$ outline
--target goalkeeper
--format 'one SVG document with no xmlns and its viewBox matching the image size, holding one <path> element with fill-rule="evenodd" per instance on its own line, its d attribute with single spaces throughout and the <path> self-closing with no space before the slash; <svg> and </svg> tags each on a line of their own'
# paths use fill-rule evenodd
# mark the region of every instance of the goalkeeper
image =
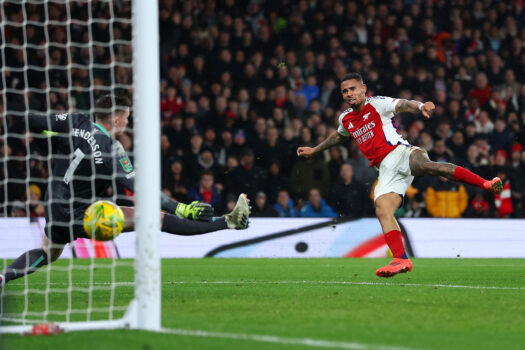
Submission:
<svg viewBox="0 0 525 350">
<path fill-rule="evenodd" d="M 46 206 L 45 210 L 46 224 L 43 248 L 28 251 L 15 260 L 0 276 L 0 285 L 33 272 L 37 269 L 59 258 L 66 244 L 80 237 L 88 238 L 83 227 L 83 218 L 86 208 L 98 197 L 103 195 L 109 186 L 119 184 L 133 192 L 134 188 L 134 170 L 129 158 L 121 144 L 114 138 L 125 132 L 130 112 L 130 100 L 125 97 L 106 95 L 99 98 L 95 105 L 95 124 L 87 115 L 79 114 L 28 115 L 28 124 L 30 131 L 36 133 L 53 133 L 51 149 L 54 164 L 45 197 Z M 220 218 L 213 217 L 214 209 L 208 204 L 195 201 L 190 204 L 178 203 L 161 192 L 161 231 L 179 235 L 196 235 L 226 229 L 247 229 L 249 212 L 248 200 L 244 194 L 240 195 L 233 211 Z M 125 217 L 123 232 L 132 231 L 134 226 L 134 208 L 121 206 Z"/>
</svg>

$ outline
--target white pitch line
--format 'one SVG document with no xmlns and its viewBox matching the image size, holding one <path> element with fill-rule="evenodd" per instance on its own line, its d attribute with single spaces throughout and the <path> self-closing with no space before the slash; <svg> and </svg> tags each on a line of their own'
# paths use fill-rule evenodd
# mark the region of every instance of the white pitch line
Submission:
<svg viewBox="0 0 525 350">
<path fill-rule="evenodd" d="M 240 333 L 229 333 L 198 330 L 172 329 L 162 329 L 162 333 L 209 338 L 215 338 L 239 340 L 243 340 L 281 344 L 298 345 L 312 347 L 331 348 L 361 350 L 370 350 L 374 349 L 379 350 L 415 350 L 414 348 L 400 347 L 381 345 L 367 344 L 355 342 L 337 341 L 333 341 L 320 339 L 304 338 L 292 338 L 269 335 L 248 334 Z"/>
<path fill-rule="evenodd" d="M 470 289 L 504 290 L 512 290 L 525 291 L 525 287 L 486 286 L 472 285 L 431 284 L 417 283 L 397 283 L 375 282 L 362 282 L 340 281 L 314 281 L 305 280 L 301 281 L 169 281 L 161 283 L 163 284 L 194 284 L 198 285 L 215 284 L 241 284 L 260 285 L 274 284 L 276 285 L 283 284 L 314 285 L 361 285 L 382 286 L 405 287 L 428 287 L 447 288 Z M 93 282 L 91 285 L 126 286 L 133 286 L 135 282 Z M 58 283 L 52 282 L 48 284 L 44 283 L 33 283 L 29 282 L 29 286 L 40 285 L 63 286 L 69 286 L 69 283 Z M 90 283 L 88 282 L 77 282 L 72 284 L 73 286 L 78 285 L 90 285 Z M 9 285 L 26 285 L 22 283 L 13 283 Z"/>
</svg>

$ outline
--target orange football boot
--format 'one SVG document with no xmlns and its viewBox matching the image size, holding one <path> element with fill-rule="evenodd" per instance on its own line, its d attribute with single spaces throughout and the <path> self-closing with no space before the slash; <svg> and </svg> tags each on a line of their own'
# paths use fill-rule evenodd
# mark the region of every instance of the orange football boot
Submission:
<svg viewBox="0 0 525 350">
<path fill-rule="evenodd" d="M 489 191 L 494 194 L 499 194 L 501 193 L 503 189 L 503 185 L 501 179 L 498 177 L 496 177 L 491 180 L 486 181 L 484 182 L 483 187 L 485 190 Z"/>
<path fill-rule="evenodd" d="M 386 278 L 391 277 L 397 274 L 412 271 L 413 265 L 409 259 L 394 258 L 391 263 L 386 266 L 380 268 L 376 271 L 376 275 L 380 277 L 384 277 Z"/>
</svg>

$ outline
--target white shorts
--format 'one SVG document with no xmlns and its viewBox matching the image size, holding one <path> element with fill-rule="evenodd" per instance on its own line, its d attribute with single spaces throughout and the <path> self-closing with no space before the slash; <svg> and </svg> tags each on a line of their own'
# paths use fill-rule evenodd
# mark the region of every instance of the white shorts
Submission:
<svg viewBox="0 0 525 350">
<path fill-rule="evenodd" d="M 415 146 L 400 144 L 384 158 L 380 164 L 378 182 L 374 190 L 374 203 L 379 196 L 392 192 L 400 194 L 403 197 L 411 184 L 414 178 L 411 173 L 409 162 L 411 153 L 420 148 Z"/>
</svg>

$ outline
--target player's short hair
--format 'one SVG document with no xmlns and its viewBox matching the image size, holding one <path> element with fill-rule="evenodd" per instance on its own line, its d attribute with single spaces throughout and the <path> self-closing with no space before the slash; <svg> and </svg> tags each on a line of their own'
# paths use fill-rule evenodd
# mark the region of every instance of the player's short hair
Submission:
<svg viewBox="0 0 525 350">
<path fill-rule="evenodd" d="M 97 99 L 95 106 L 95 117 L 96 121 L 105 122 L 110 121 L 112 115 L 118 113 L 122 113 L 129 109 L 131 104 L 129 98 L 125 96 L 113 95 L 107 94 L 109 95 L 104 95 Z"/>
<path fill-rule="evenodd" d="M 358 73 L 348 73 L 350 74 L 346 74 L 341 80 L 340 83 L 341 83 L 348 80 L 354 80 L 358 81 L 362 84 L 363 84 L 363 80 L 362 76 Z"/>
</svg>

